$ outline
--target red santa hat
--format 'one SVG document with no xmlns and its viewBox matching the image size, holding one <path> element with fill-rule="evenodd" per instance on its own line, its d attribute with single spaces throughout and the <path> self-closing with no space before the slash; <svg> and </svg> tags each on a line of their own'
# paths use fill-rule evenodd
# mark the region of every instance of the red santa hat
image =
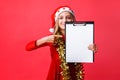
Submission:
<svg viewBox="0 0 120 80">
<path fill-rule="evenodd" d="M 55 21 L 56 21 L 60 13 L 61 14 L 63 12 L 68 12 L 72 14 L 74 17 L 74 12 L 68 7 L 63 7 L 59 8 L 56 12 L 54 17 Z"/>
</svg>

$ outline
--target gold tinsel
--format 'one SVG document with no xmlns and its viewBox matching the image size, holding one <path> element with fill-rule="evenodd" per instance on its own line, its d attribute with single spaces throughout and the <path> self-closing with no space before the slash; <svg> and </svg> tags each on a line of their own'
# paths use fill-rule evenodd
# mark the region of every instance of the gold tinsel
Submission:
<svg viewBox="0 0 120 80">
<path fill-rule="evenodd" d="M 64 80 L 72 80 L 70 74 L 70 70 L 68 64 L 67 62 L 66 64 L 65 57 L 65 41 L 61 38 L 56 38 L 55 43 L 55 44 L 57 48 L 56 48 L 59 54 L 60 62 L 61 62 L 60 66 L 62 70 L 60 74 L 62 75 L 63 79 Z M 76 73 L 75 71 L 76 77 L 76 79 L 79 80 L 83 80 L 84 79 L 83 66 L 83 65 L 79 63 L 75 63 L 74 66 L 75 64 Z M 74 78 L 74 80 L 75 80 L 75 79 Z"/>
</svg>

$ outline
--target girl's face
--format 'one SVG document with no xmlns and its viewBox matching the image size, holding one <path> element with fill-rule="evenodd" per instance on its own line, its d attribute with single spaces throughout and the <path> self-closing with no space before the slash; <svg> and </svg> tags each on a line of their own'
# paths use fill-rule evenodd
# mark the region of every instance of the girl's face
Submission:
<svg viewBox="0 0 120 80">
<path fill-rule="evenodd" d="M 64 30 L 65 28 L 65 22 L 72 22 L 74 19 L 73 15 L 68 12 L 62 12 L 58 17 L 58 24 L 61 30 Z"/>
</svg>

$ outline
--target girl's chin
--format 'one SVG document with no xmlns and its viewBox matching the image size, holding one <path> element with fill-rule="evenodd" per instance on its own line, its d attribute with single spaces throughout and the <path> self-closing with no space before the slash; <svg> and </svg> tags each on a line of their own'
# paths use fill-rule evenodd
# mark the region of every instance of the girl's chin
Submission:
<svg viewBox="0 0 120 80">
<path fill-rule="evenodd" d="M 62 29 L 65 29 L 65 26 L 63 26 Z"/>
<path fill-rule="evenodd" d="M 65 26 L 62 26 L 60 27 L 62 31 L 63 30 L 65 29 Z"/>
<path fill-rule="evenodd" d="M 64 28 L 61 28 L 61 30 L 65 30 L 65 26 Z"/>
<path fill-rule="evenodd" d="M 65 30 L 65 28 L 62 28 L 62 30 Z"/>
</svg>

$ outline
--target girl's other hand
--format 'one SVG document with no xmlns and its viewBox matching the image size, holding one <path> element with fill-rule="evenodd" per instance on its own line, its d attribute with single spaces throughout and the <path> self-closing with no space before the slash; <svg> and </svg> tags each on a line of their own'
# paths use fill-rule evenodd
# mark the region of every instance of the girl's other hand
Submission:
<svg viewBox="0 0 120 80">
<path fill-rule="evenodd" d="M 88 47 L 88 49 L 94 51 L 94 53 L 97 52 L 97 46 L 94 44 L 90 44 Z"/>
</svg>

